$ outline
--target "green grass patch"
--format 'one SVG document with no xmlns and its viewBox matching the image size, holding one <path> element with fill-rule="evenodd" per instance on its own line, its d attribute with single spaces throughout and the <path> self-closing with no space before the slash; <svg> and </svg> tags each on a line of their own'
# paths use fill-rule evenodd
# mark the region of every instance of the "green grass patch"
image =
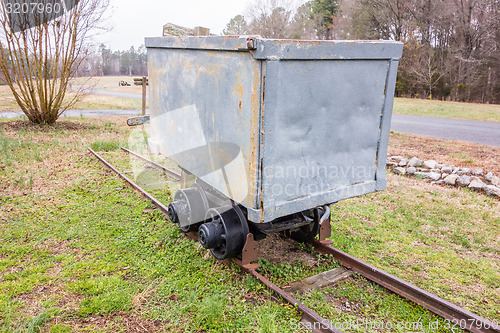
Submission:
<svg viewBox="0 0 500 333">
<path fill-rule="evenodd" d="M 443 101 L 403 98 L 395 98 L 394 103 L 394 113 L 447 118 L 486 121 L 500 122 L 500 105 L 496 104 L 461 103 L 459 102 L 447 102 Z"/>
<path fill-rule="evenodd" d="M 129 177 L 150 183 L 160 176 L 141 172 L 136 160 L 118 152 L 120 142 L 139 152 L 143 133 L 127 127 L 123 118 L 69 120 L 54 126 L 33 127 L 18 121 L 0 122 L 0 176 L 2 189 L 0 200 L 0 332 L 45 332 L 94 331 L 109 332 L 155 330 L 171 332 L 307 332 L 297 326 L 301 316 L 296 309 L 273 296 L 256 279 L 244 275 L 236 265 L 215 260 L 201 246 L 186 239 L 175 225 L 129 188 L 115 175 L 109 172 L 85 150 L 90 145 L 121 170 L 134 170 Z M 334 246 L 489 319 L 497 319 L 500 309 L 498 304 L 500 285 L 498 257 L 499 222 L 499 202 L 478 193 L 458 189 L 448 193 L 410 187 L 399 181 L 397 186 L 392 184 L 389 174 L 389 188 L 384 191 L 340 202 L 332 207 Z M 357 276 L 336 287 L 296 297 L 333 322 L 366 318 L 391 322 L 419 320 L 428 324 L 436 319 L 428 312 Z M 318 256 L 315 265 L 301 262 L 274 264 L 263 257 L 259 271 L 280 286 L 338 266 L 331 257 Z M 172 199 L 173 187 L 154 188 L 152 193 L 166 204 Z M 311 251 L 307 246 L 297 245 L 297 251 Z M 24 178 L 24 186 L 19 181 L 19 176 Z"/>
<path fill-rule="evenodd" d="M 450 153 L 450 157 L 459 159 L 463 161 L 463 163 L 467 164 L 471 164 L 476 162 L 474 158 L 468 156 L 467 154 L 463 153 L 452 153 L 451 155 Z"/>
<path fill-rule="evenodd" d="M 315 254 L 318 260 L 318 264 L 312 267 L 310 264 L 300 260 L 295 260 L 291 262 L 284 262 L 279 264 L 275 264 L 263 258 L 259 259 L 259 265 L 258 271 L 262 274 L 266 275 L 275 283 L 282 285 L 308 277 L 333 268 L 339 267 L 338 261 L 334 260 L 332 256 L 327 256 L 319 254 Z"/>
<path fill-rule="evenodd" d="M 90 144 L 123 170 L 130 169 L 135 161 L 125 154 L 123 158 L 117 159 L 118 142 L 131 142 L 122 117 L 120 122 L 82 120 L 86 127 L 75 130 L 47 127 L 44 133 L 31 133 L 30 126 L 26 131 L 31 138 L 17 137 L 19 123 L 0 129 L 4 139 L 3 149 L 14 155 L 12 167 L 5 166 L 0 176 L 8 178 L 15 168 L 32 165 L 36 158 L 25 154 L 34 147 L 42 152 L 54 149 L 53 142 L 57 138 L 59 154 L 51 155 L 49 160 L 63 158 L 66 171 L 71 170 L 71 174 L 61 173 L 58 161 L 55 169 L 40 169 L 40 178 L 35 179 L 35 187 L 21 196 L 14 194 L 20 189 L 12 184 L 1 194 L 0 237 L 3 241 L 0 245 L 0 331 L 26 332 L 36 330 L 55 332 L 80 331 L 135 331 L 142 326 L 166 331 L 251 332 L 274 332 L 278 326 L 285 332 L 293 332 L 286 322 L 292 318 L 299 319 L 297 311 L 273 300 L 259 287 L 254 291 L 248 290 L 253 296 L 248 299 L 243 286 L 244 276 L 237 268 L 219 264 L 214 258 L 205 256 L 207 251 L 189 240 L 157 210 L 151 210 L 151 205 L 131 190 L 87 153 L 85 147 Z M 171 190 L 165 188 L 155 190 L 155 195 L 166 203 L 171 200 Z M 44 189 L 37 187 L 36 180 L 51 181 Z M 89 318 L 106 318 L 103 323 L 94 323 Z M 44 139 L 54 135 L 54 140 Z"/>
<path fill-rule="evenodd" d="M 50 329 L 52 324 L 73 316 L 84 318 L 97 315 L 104 316 L 119 312 L 137 311 L 139 305 L 147 318 L 161 321 L 166 330 L 177 330 L 182 327 L 217 332 L 225 331 L 232 332 L 271 331 L 277 326 L 283 326 L 289 318 L 298 316 L 294 309 L 283 309 L 265 298 L 256 304 L 248 303 L 242 291 L 242 276 L 237 271 L 218 264 L 213 258 L 202 258 L 206 251 L 186 238 L 158 212 L 142 213 L 150 205 L 130 190 L 112 175 L 100 176 L 101 168 L 95 170 L 86 182 L 68 188 L 59 195 L 66 201 L 53 207 L 36 206 L 23 212 L 22 223 L 30 228 L 18 229 L 17 225 L 3 223 L 1 237 L 9 240 L 0 247 L 8 262 L 4 266 L 4 272 L 14 269 L 19 272 L 4 275 L 1 293 L 10 305 L 0 307 L 0 316 L 5 317 L 9 314 L 5 311 L 25 295 L 32 293 L 41 286 L 56 284 L 75 299 L 75 311 L 65 311 L 61 314 L 40 318 L 22 316 L 21 310 L 5 328 L 20 330 L 29 322 L 55 331 L 65 329 L 65 325 Z M 56 248 L 63 253 L 57 257 L 50 255 L 50 251 L 33 251 L 38 248 Z M 258 321 L 252 315 L 256 305 L 262 319 Z M 55 266 L 60 273 L 54 277 L 51 273 Z M 18 204 L 24 204 L 24 198 L 14 200 Z M 44 216 L 44 221 L 37 220 L 39 215 Z M 26 310 L 21 300 L 20 308 Z M 270 313 L 266 313 L 269 308 L 275 309 Z M 267 310 L 260 310 L 261 305 Z"/>
<path fill-rule="evenodd" d="M 112 141 L 96 141 L 92 143 L 91 143 L 90 147 L 95 151 L 111 151 L 120 149 L 120 145 L 121 146 L 119 142 L 114 140 L 110 140 Z"/>
<path fill-rule="evenodd" d="M 386 191 L 344 201 L 335 205 L 333 210 L 334 224 L 333 235 L 334 245 L 349 253 L 408 281 L 426 290 L 490 319 L 499 318 L 500 308 L 490 297 L 499 299 L 500 269 L 498 261 L 494 260 L 499 250 L 500 222 L 499 201 L 467 190 L 455 190 L 454 196 L 432 191 L 406 188 L 402 185 L 389 187 Z M 490 299 L 483 303 L 480 299 Z"/>
</svg>

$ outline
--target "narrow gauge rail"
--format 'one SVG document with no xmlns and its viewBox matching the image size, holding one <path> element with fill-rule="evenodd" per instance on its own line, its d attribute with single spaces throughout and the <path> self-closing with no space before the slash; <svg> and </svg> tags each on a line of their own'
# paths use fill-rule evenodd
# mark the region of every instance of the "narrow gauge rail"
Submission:
<svg viewBox="0 0 500 333">
<path fill-rule="evenodd" d="M 366 278 L 392 291 L 397 294 L 422 306 L 453 323 L 457 323 L 462 328 L 474 333 L 489 333 L 500 332 L 500 328 L 495 324 L 439 297 L 423 290 L 388 273 L 330 246 L 328 242 L 315 240 L 312 243 L 316 252 L 331 255 L 344 266 L 360 274 Z M 326 320 L 260 274 L 256 270 L 252 265 L 246 265 L 237 259 L 233 259 L 245 272 L 255 277 L 270 289 L 279 295 L 285 300 L 298 308 L 303 314 L 302 321 L 311 323 L 310 327 L 314 327 L 313 332 L 328 332 L 343 333 Z M 164 215 L 168 217 L 168 208 L 163 204 L 118 170 L 89 147 L 88 150 L 106 166 L 129 184 L 134 189 L 153 203 Z M 179 174 L 136 153 L 122 147 L 122 150 L 165 172 L 170 177 L 180 181 Z M 197 237 L 192 235 L 186 235 L 192 239 Z"/>
</svg>

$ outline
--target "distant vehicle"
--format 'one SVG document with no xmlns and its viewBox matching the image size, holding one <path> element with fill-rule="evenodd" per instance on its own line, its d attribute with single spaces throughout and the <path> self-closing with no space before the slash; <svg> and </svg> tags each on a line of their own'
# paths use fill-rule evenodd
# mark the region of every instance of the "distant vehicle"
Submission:
<svg viewBox="0 0 500 333">
<path fill-rule="evenodd" d="M 119 81 L 119 86 L 131 86 L 131 84 L 123 80 Z"/>
</svg>

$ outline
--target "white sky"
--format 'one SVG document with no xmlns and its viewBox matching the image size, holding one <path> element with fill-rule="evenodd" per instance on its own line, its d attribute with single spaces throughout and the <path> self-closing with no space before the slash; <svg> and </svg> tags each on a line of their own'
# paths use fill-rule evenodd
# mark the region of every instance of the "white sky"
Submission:
<svg viewBox="0 0 500 333">
<path fill-rule="evenodd" d="M 165 23 L 172 23 L 190 28 L 201 26 L 210 28 L 211 33 L 220 34 L 230 19 L 239 14 L 243 14 L 252 0 L 127 0 L 112 0 L 108 15 L 110 16 L 109 23 L 112 31 L 98 37 L 97 41 L 104 44 L 113 51 L 122 50 L 127 50 L 132 46 L 136 47 L 144 43 L 144 37 L 157 37 L 162 35 L 162 28 Z"/>
</svg>

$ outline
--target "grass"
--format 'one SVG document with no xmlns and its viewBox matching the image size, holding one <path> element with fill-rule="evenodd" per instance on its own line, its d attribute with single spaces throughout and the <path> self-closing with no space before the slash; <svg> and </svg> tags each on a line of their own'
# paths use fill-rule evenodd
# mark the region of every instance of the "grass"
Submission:
<svg viewBox="0 0 500 333">
<path fill-rule="evenodd" d="M 97 89 L 106 89 L 110 88 L 119 87 L 118 83 L 121 81 L 126 81 L 132 85 L 129 87 L 133 87 L 133 79 L 140 76 L 128 76 L 125 75 L 121 76 L 110 76 L 94 77 L 89 79 L 85 77 L 79 78 L 74 78 L 74 84 L 81 85 L 83 84 L 93 86 Z M 127 87 L 122 87 L 125 88 Z"/>
<path fill-rule="evenodd" d="M 139 179 L 143 174 L 144 166 L 117 151 L 122 144 L 139 152 L 143 135 L 141 130 L 127 128 L 124 117 L 63 119 L 54 126 L 35 126 L 16 120 L 0 121 L 0 332 L 82 332 L 87 331 L 120 332 L 137 330 L 175 332 L 306 332 L 298 323 L 300 315 L 293 307 L 277 299 L 252 277 L 245 276 L 234 264 L 217 262 L 199 245 L 188 240 L 156 210 L 86 152 L 86 146 L 92 146 L 127 175 Z M 419 181 L 389 174 L 388 190 L 340 202 L 332 208 L 334 246 L 491 320 L 500 318 L 500 292 L 499 201 L 464 189 L 441 188 Z M 367 319 L 393 323 L 422 322 L 422 332 L 446 332 L 429 327 L 436 322 L 443 328 L 446 323 L 427 311 L 356 275 L 335 287 L 296 296 L 332 322 L 345 322 Z M 327 257 L 314 257 L 314 262 L 296 260 L 293 265 L 289 263 L 295 255 L 291 252 L 280 263 L 263 257 L 259 271 L 280 286 L 337 266 L 337 262 Z M 167 204 L 172 198 L 173 188 L 161 187 L 154 190 L 155 195 Z M 387 330 L 352 328 L 345 332 L 383 332 Z M 293 253 L 309 252 L 308 246 L 297 246 Z"/>
<path fill-rule="evenodd" d="M 471 164 L 475 162 L 475 159 L 470 157 L 467 155 L 463 153 L 457 154 L 454 153 L 449 155 L 453 158 L 460 159 L 463 163 L 467 164 Z"/>
<path fill-rule="evenodd" d="M 296 310 L 274 302 L 267 293 L 250 297 L 243 293 L 245 278 L 236 267 L 219 264 L 203 249 L 184 238 L 176 227 L 167 222 L 165 217 L 111 174 L 85 152 L 85 147 L 92 143 L 110 152 L 103 152 L 109 159 L 116 155 L 116 142 L 133 146 L 130 133 L 124 124 L 124 118 L 115 118 L 115 126 L 110 126 L 110 120 L 92 119 L 59 122 L 55 127 L 39 127 L 17 121 L 1 122 L 1 138 L 8 143 L 10 167 L 2 161 L 0 174 L 2 190 L 0 220 L 1 253 L 0 264 L 0 331 L 73 331 L 98 330 L 114 332 L 139 329 L 171 331 L 202 330 L 217 332 L 257 332 L 274 331 L 274 327 L 285 327 L 288 318 L 299 318 Z M 30 189 L 20 187 L 13 172 L 21 173 L 37 167 L 39 175 Z M 38 164 L 27 156 L 34 145 L 45 157 Z M 155 194 L 168 202 L 172 195 L 167 188 Z M 115 163 L 123 169 L 133 163 L 128 159 L 119 160 Z M 48 155 L 51 149 L 57 150 L 57 155 Z M 50 137 L 58 137 L 57 147 L 54 142 Z M 255 309 L 259 315 L 254 317 Z"/>
<path fill-rule="evenodd" d="M 334 215 L 334 240 L 338 247 L 355 256 L 365 260 L 397 276 L 403 276 L 407 280 L 424 289 L 462 306 L 471 311 L 492 319 L 500 317 L 500 304 L 493 300 L 500 298 L 500 262 L 498 261 L 500 228 L 500 213 L 498 200 L 466 190 L 450 189 L 441 192 L 439 187 L 433 185 L 419 186 L 422 182 L 418 180 L 389 175 L 390 186 L 387 191 L 337 203 Z"/>
<path fill-rule="evenodd" d="M 91 142 L 90 148 L 91 148 L 95 151 L 110 151 L 117 150 L 121 147 L 119 142 L 115 140 L 111 140 L 105 141 L 100 140 L 92 143 Z"/>
<path fill-rule="evenodd" d="M 331 317 L 330 321 L 339 329 L 350 332 L 385 332 L 389 331 L 398 332 L 449 332 L 446 328 L 447 322 L 409 301 L 405 300 L 381 287 L 369 282 L 357 274 L 332 288 L 327 288 L 321 292 L 315 291 L 305 296 L 303 300 L 306 304 L 319 310 L 322 316 Z M 460 332 L 457 328 L 454 332 Z"/>
<path fill-rule="evenodd" d="M 399 114 L 405 114 L 446 118 L 461 119 L 485 121 L 500 122 L 500 105 L 496 104 L 483 104 L 471 103 L 449 102 L 433 100 L 428 100 L 404 98 L 395 98 L 394 103 L 394 113 Z"/>
<path fill-rule="evenodd" d="M 306 278 L 309 276 L 317 274 L 323 271 L 332 269 L 339 267 L 339 263 L 331 258 L 326 257 L 321 255 L 317 255 L 318 260 L 321 264 L 311 269 L 310 265 L 306 262 L 299 260 L 293 262 L 287 261 L 280 263 L 273 263 L 262 257 L 259 261 L 259 266 L 258 270 L 262 274 L 268 275 L 273 281 L 275 283 L 282 285 L 286 285 L 291 282 Z"/>
<path fill-rule="evenodd" d="M 139 99 L 118 97 L 114 96 L 108 96 L 92 94 L 89 94 L 80 101 L 73 106 L 72 109 L 83 110 L 97 110 L 120 109 L 142 109 L 142 101 Z"/>
</svg>

